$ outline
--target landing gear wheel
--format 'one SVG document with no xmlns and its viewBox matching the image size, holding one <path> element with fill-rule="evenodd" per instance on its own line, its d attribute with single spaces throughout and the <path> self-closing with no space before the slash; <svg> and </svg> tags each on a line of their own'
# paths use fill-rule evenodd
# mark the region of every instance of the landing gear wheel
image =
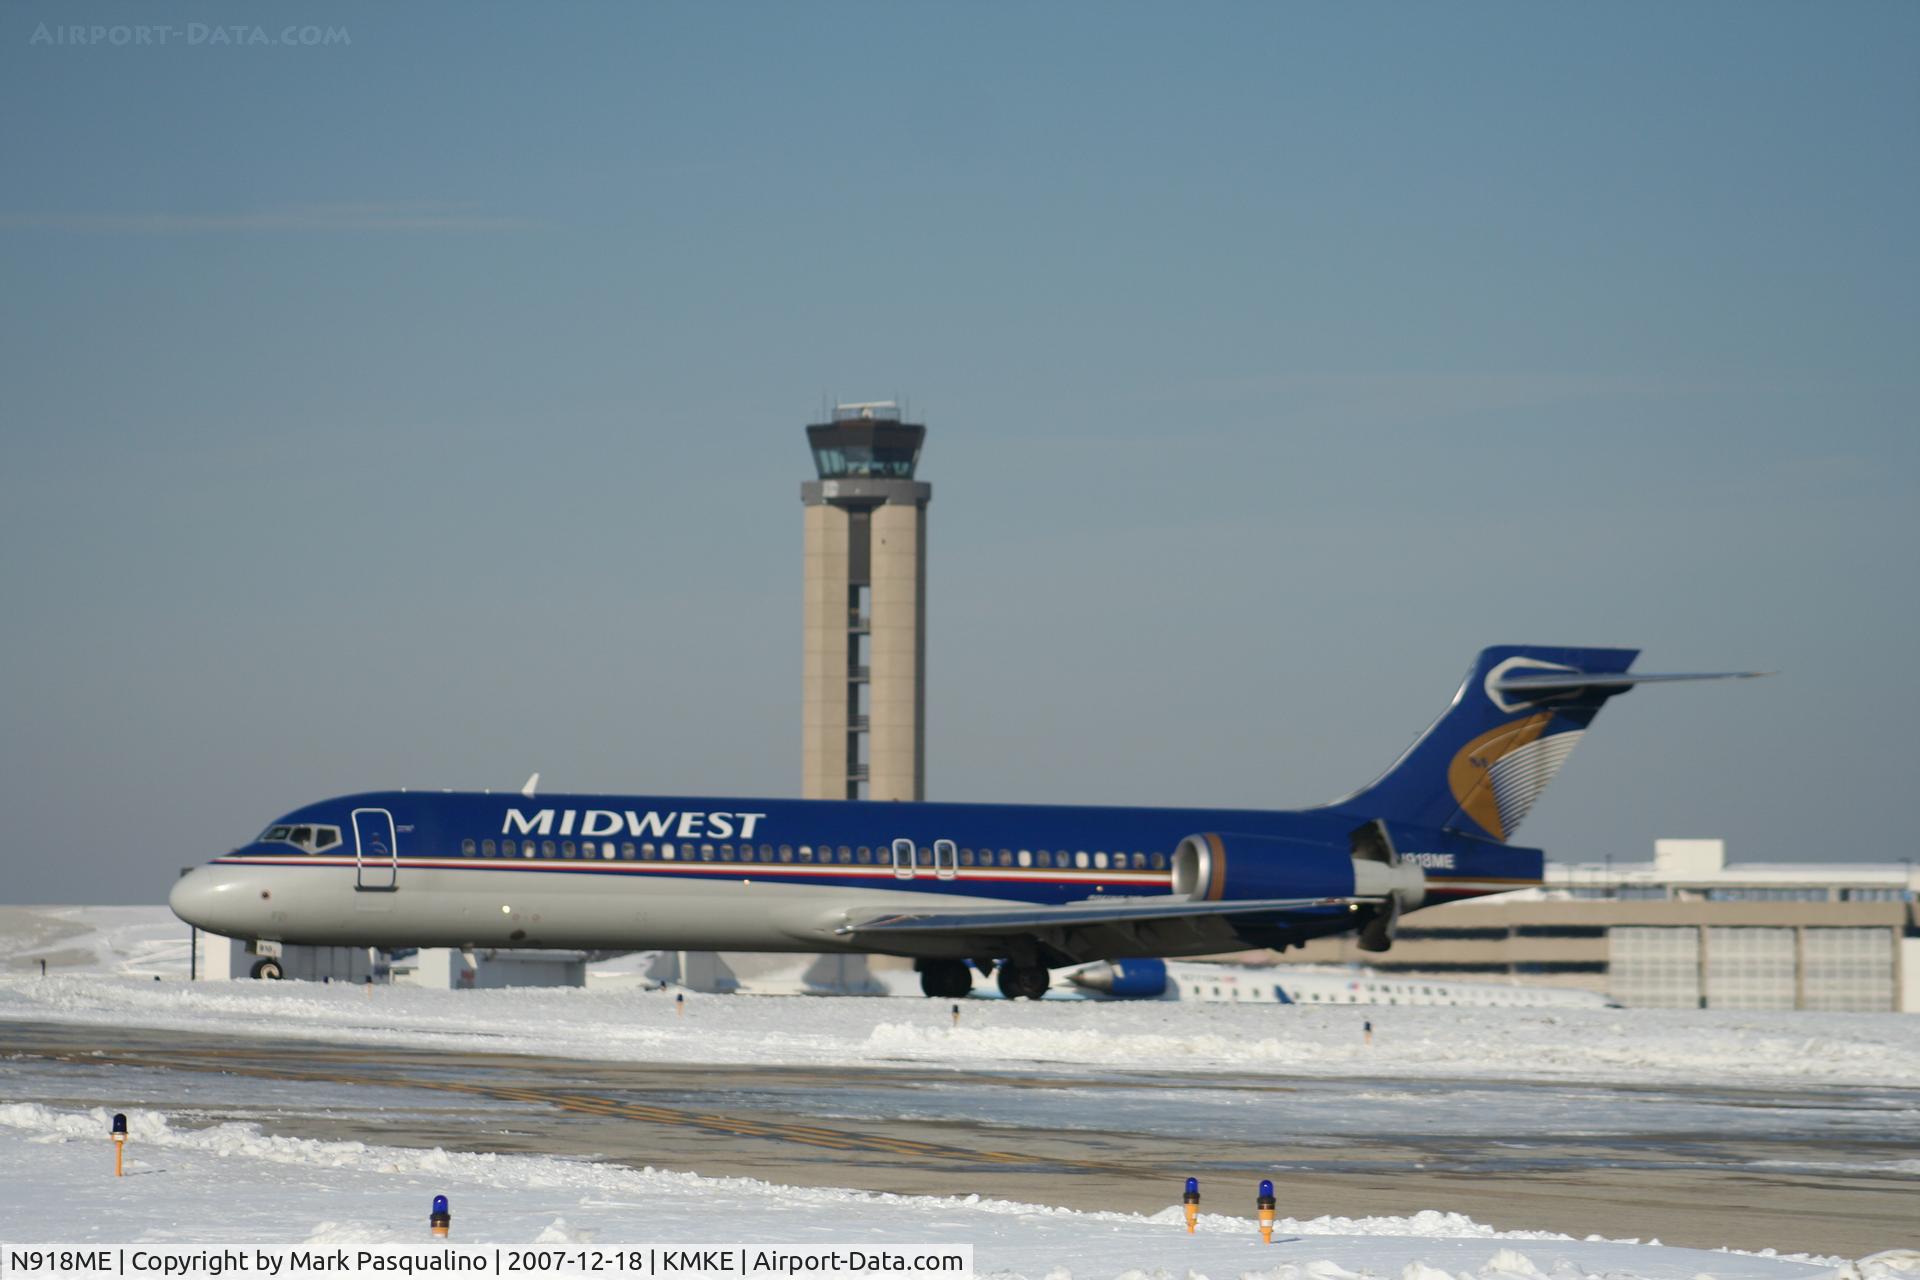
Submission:
<svg viewBox="0 0 1920 1280">
<path fill-rule="evenodd" d="M 1050 981 L 1049 971 L 1044 966 L 1003 963 L 998 969 L 998 983 L 1000 991 L 1009 999 L 1040 999 L 1048 989 Z"/>
<path fill-rule="evenodd" d="M 275 959 L 268 958 L 256 962 L 251 969 L 251 976 L 256 979 L 273 980 L 279 980 L 284 977 L 281 963 Z"/>
<path fill-rule="evenodd" d="M 970 994 L 972 983 L 971 973 L 964 962 L 949 960 L 927 960 L 920 963 L 920 976 L 923 993 L 928 997 L 951 999 L 963 998 Z"/>
</svg>

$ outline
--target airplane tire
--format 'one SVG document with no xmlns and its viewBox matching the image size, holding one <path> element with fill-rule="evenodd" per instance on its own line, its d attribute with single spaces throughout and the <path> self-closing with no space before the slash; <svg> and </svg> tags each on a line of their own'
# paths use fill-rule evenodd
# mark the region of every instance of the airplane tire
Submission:
<svg viewBox="0 0 1920 1280">
<path fill-rule="evenodd" d="M 260 960 L 253 965 L 251 971 L 251 976 L 256 979 L 279 980 L 283 978 L 283 970 L 278 960 L 269 958 Z"/>
<path fill-rule="evenodd" d="M 972 976 L 964 963 L 957 961 L 929 960 L 922 963 L 920 974 L 923 993 L 928 997 L 951 999 L 963 998 L 971 992 Z"/>
<path fill-rule="evenodd" d="M 1045 967 L 1037 965 L 1018 965 L 1007 963 L 1001 965 L 998 971 L 998 985 L 1003 995 L 1010 999 L 1024 998 L 1038 1000 L 1044 995 L 1050 985 L 1050 975 Z"/>
</svg>

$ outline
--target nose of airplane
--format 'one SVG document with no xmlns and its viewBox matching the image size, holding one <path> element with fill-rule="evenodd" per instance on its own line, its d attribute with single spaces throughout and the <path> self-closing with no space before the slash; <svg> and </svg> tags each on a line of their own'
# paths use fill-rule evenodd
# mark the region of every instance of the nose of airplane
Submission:
<svg viewBox="0 0 1920 1280">
<path fill-rule="evenodd" d="M 211 867 L 200 867 L 189 872 L 176 881 L 169 895 L 169 906 L 176 916 L 190 925 L 216 933 L 235 934 L 242 905 L 241 886 L 232 878 Z"/>
</svg>

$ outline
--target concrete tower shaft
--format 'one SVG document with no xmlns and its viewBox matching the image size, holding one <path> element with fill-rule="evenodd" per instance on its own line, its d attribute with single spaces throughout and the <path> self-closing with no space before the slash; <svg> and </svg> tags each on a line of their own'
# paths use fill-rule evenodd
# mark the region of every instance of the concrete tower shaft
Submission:
<svg viewBox="0 0 1920 1280">
<path fill-rule="evenodd" d="M 838 406 L 832 421 L 807 427 L 819 479 L 802 484 L 805 521 L 803 632 L 803 793 L 810 798 L 923 799 L 924 790 L 925 557 L 926 511 L 932 487 L 914 478 L 925 427 L 901 422 L 896 405 L 879 403 Z"/>
</svg>

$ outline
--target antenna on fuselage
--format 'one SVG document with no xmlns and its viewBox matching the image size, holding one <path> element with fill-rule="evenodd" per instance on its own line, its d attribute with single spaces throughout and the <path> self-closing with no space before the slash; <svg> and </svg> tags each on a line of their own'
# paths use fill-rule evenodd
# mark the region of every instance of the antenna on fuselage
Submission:
<svg viewBox="0 0 1920 1280">
<path fill-rule="evenodd" d="M 536 793 L 540 778 L 540 773 L 536 771 L 530 775 L 527 781 L 521 789 L 521 795 L 530 800 L 535 798 Z"/>
</svg>

